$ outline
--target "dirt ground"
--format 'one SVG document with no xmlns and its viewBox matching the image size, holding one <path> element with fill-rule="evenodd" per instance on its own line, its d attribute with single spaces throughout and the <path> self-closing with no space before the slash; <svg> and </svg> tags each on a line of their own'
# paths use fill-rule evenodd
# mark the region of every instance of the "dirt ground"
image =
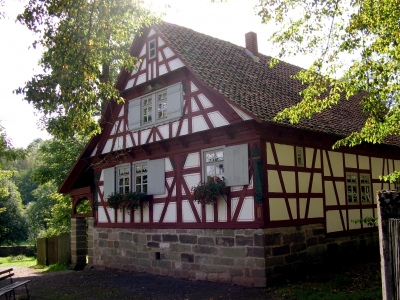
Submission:
<svg viewBox="0 0 400 300">
<path fill-rule="evenodd" d="M 26 279 L 30 279 L 29 288 L 31 299 L 50 299 L 54 300 L 79 299 L 175 299 L 185 299 L 189 300 L 200 299 L 210 300 L 223 299 L 247 299 L 245 300 L 269 299 L 278 300 L 278 298 L 270 293 L 267 289 L 252 288 L 223 284 L 200 281 L 193 281 L 153 275 L 142 273 L 136 273 L 110 269 L 100 270 L 69 271 L 64 271 L 45 273 L 32 269 L 24 267 L 14 267 L 15 279 L 14 281 Z M 16 291 L 17 300 L 27 299 L 27 295 L 23 286 Z M 0 268 L 2 270 L 7 268 Z"/>
</svg>

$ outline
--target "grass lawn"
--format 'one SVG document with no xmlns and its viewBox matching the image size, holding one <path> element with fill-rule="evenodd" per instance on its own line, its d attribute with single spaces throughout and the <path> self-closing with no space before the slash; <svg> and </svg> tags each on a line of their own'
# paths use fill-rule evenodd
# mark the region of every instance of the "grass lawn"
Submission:
<svg viewBox="0 0 400 300">
<path fill-rule="evenodd" d="M 65 264 L 59 264 L 59 263 L 48 266 L 46 266 L 38 265 L 37 262 L 36 258 L 32 257 L 27 257 L 23 255 L 17 255 L 19 256 L 0 257 L 0 267 L 11 267 L 20 266 L 27 267 L 35 269 L 46 272 L 52 272 L 64 270 L 68 270 L 69 266 Z"/>
<path fill-rule="evenodd" d="M 382 299 L 381 284 L 381 271 L 379 262 L 374 262 L 345 268 L 339 272 L 322 274 L 315 276 L 309 276 L 298 282 L 294 283 L 289 283 L 285 285 L 270 288 L 275 294 L 285 299 L 313 300 L 322 299 L 337 300 L 341 299 L 350 300 Z"/>
<path fill-rule="evenodd" d="M 0 257 L 0 267 L 12 267 L 17 266 L 32 267 L 36 265 L 37 263 L 35 258 L 33 257 L 27 257 L 23 255 L 17 255 L 19 256 Z"/>
</svg>

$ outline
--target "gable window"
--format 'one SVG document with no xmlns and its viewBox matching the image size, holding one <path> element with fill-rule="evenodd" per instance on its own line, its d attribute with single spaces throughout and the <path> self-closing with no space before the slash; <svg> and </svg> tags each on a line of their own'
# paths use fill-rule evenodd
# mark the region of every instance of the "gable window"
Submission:
<svg viewBox="0 0 400 300">
<path fill-rule="evenodd" d="M 348 203 L 351 204 L 355 203 L 359 203 L 359 196 L 362 203 L 371 203 L 371 183 L 369 174 L 361 174 L 351 173 L 346 173 L 346 179 L 347 195 Z M 360 195 L 358 194 L 360 190 Z"/>
<path fill-rule="evenodd" d="M 304 163 L 303 148 L 299 147 L 296 147 L 296 165 L 300 167 L 304 167 Z"/>
<path fill-rule="evenodd" d="M 202 167 L 203 175 L 202 179 L 204 183 L 211 177 L 217 176 L 222 179 L 225 179 L 226 186 L 244 185 L 249 184 L 248 152 L 248 144 L 242 144 L 228 147 L 223 146 L 214 148 L 205 149 L 201 151 L 202 155 Z"/>
<path fill-rule="evenodd" d="M 151 40 L 149 43 L 149 59 L 151 59 L 155 57 L 156 55 L 156 40 Z"/>
<path fill-rule="evenodd" d="M 130 191 L 130 165 L 125 165 L 117 168 L 117 187 L 116 192 L 121 193 L 126 193 Z"/>
<path fill-rule="evenodd" d="M 129 130 L 133 131 L 139 129 L 144 129 L 158 125 L 174 121 L 178 119 L 182 116 L 183 104 L 183 88 L 181 83 L 177 83 L 166 88 L 129 101 L 128 114 L 128 118 Z"/>
<path fill-rule="evenodd" d="M 162 119 L 167 118 L 168 114 L 167 107 L 167 94 L 166 90 L 163 91 L 157 94 L 157 119 Z"/>
<path fill-rule="evenodd" d="M 134 165 L 135 175 L 134 174 L 135 186 L 135 190 L 136 192 L 140 192 L 147 193 L 147 162 L 143 162 L 145 163 L 138 163 Z"/>
<path fill-rule="evenodd" d="M 151 97 L 147 97 L 147 98 L 142 99 L 142 116 L 143 124 L 150 123 L 152 122 L 152 99 Z"/>
</svg>

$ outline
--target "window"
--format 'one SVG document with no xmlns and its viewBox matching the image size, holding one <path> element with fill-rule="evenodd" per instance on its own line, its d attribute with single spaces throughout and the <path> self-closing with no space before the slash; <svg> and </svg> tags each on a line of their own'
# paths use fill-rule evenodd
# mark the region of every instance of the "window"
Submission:
<svg viewBox="0 0 400 300">
<path fill-rule="evenodd" d="M 130 191 L 130 165 L 125 165 L 117 168 L 117 187 L 116 192 L 121 193 L 125 193 Z"/>
<path fill-rule="evenodd" d="M 224 154 L 223 149 L 218 149 L 214 150 L 206 151 L 202 154 L 204 155 L 205 169 L 206 179 L 205 177 L 206 182 L 210 178 L 217 176 L 222 179 L 224 178 Z"/>
<path fill-rule="evenodd" d="M 133 190 L 145 193 L 149 195 L 157 195 L 165 193 L 165 159 L 148 160 L 120 165 L 114 167 L 103 169 L 104 185 L 103 199 L 107 199 L 111 195 L 117 192 L 121 193 L 125 193 Z M 133 182 L 132 187 L 130 183 L 132 173 Z"/>
<path fill-rule="evenodd" d="M 157 94 L 157 119 L 163 119 L 167 117 L 168 116 L 167 105 L 167 95 L 166 90 L 163 91 Z"/>
<path fill-rule="evenodd" d="M 128 118 L 129 130 L 133 131 L 139 129 L 144 129 L 158 125 L 163 124 L 177 120 L 182 116 L 183 104 L 183 86 L 181 83 L 177 83 L 166 88 L 129 101 Z"/>
<path fill-rule="evenodd" d="M 346 179 L 347 195 L 348 203 L 352 204 L 355 203 L 359 203 L 359 195 L 361 198 L 361 203 L 371 203 L 371 189 L 370 174 L 360 174 L 358 183 L 358 175 L 355 173 L 346 173 Z M 360 196 L 359 192 L 360 190 Z"/>
<path fill-rule="evenodd" d="M 143 124 L 150 123 L 152 122 L 152 98 L 150 97 L 151 98 L 146 98 L 142 99 L 142 118 Z"/>
<path fill-rule="evenodd" d="M 149 59 L 151 59 L 155 57 L 156 55 L 156 42 L 155 40 L 151 40 L 149 43 Z"/>
<path fill-rule="evenodd" d="M 249 166 L 248 149 L 248 145 L 245 144 L 226 147 L 222 146 L 213 148 L 205 149 L 201 151 L 202 155 L 202 165 L 203 175 L 202 179 L 205 183 L 209 177 L 217 176 L 220 178 L 224 178 L 227 186 L 244 185 L 249 184 L 249 171 L 248 164 Z"/>
<path fill-rule="evenodd" d="M 364 204 L 365 203 L 371 202 L 370 183 L 370 176 L 367 174 L 360 174 L 360 182 L 361 196 L 361 200 Z"/>
<path fill-rule="evenodd" d="M 145 162 L 143 163 L 139 163 L 134 165 L 135 171 L 135 190 L 136 192 L 140 192 L 147 193 L 147 163 Z"/>
<path fill-rule="evenodd" d="M 358 190 L 357 175 L 355 174 L 347 173 L 346 175 L 347 195 L 348 203 L 358 203 Z"/>
<path fill-rule="evenodd" d="M 303 148 L 299 147 L 296 147 L 296 165 L 300 167 L 304 167 L 304 161 L 303 152 Z"/>
</svg>

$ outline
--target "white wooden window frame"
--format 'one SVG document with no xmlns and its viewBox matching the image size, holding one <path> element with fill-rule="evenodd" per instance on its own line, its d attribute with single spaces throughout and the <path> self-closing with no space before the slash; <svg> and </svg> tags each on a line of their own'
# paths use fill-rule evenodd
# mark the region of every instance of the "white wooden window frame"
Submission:
<svg viewBox="0 0 400 300">
<path fill-rule="evenodd" d="M 202 170 L 202 179 L 204 183 L 207 179 L 206 167 L 205 158 L 205 154 L 211 152 L 209 151 L 223 150 L 224 179 L 225 179 L 226 186 L 230 186 L 249 185 L 249 159 L 248 144 L 239 144 L 241 145 L 227 146 L 222 146 L 209 148 L 201 150 Z"/>
<path fill-rule="evenodd" d="M 148 44 L 149 46 L 149 60 L 155 58 L 156 56 L 156 40 L 154 39 L 152 40 L 150 40 Z"/>
<path fill-rule="evenodd" d="M 115 188 L 114 192 L 116 193 L 125 193 L 127 192 L 125 188 L 126 186 L 124 182 L 122 186 L 123 187 L 123 191 L 122 192 L 120 191 L 120 187 L 119 180 L 121 179 L 128 178 L 129 181 L 128 186 L 128 191 L 131 191 L 132 187 L 131 178 L 131 171 L 130 164 L 121 164 L 123 165 L 118 165 L 115 169 L 115 177 L 116 179 L 115 184 Z M 119 174 L 121 169 L 127 169 L 128 171 L 128 176 L 121 175 Z"/>
<path fill-rule="evenodd" d="M 147 193 L 148 181 L 148 167 L 147 169 L 148 160 L 146 160 L 142 161 L 135 162 L 132 164 L 133 176 L 133 187 L 134 191 L 143 192 L 143 190 L 139 191 L 137 189 L 137 185 L 136 180 L 139 175 L 143 180 L 143 176 L 146 175 L 146 192 L 144 193 Z M 143 165 L 146 164 L 146 173 L 141 173 L 140 175 L 137 174 L 137 170 L 136 169 L 138 165 Z M 141 182 L 141 186 L 143 189 L 143 182 Z"/>
<path fill-rule="evenodd" d="M 346 180 L 345 178 L 346 184 L 346 202 L 349 204 L 358 204 L 360 203 L 359 194 L 359 177 L 357 173 L 347 172 L 346 173 Z M 349 180 L 349 176 L 351 176 L 352 177 L 350 183 Z M 354 196 L 356 196 L 357 201 L 354 201 Z M 349 201 L 350 195 L 352 200 L 353 201 Z M 353 177 L 355 177 L 355 179 L 353 182 Z M 349 191 L 349 187 L 350 189 L 352 191 Z"/>
<path fill-rule="evenodd" d="M 360 173 L 360 197 L 361 203 L 369 204 L 372 202 L 371 199 L 371 178 L 370 174 L 362 173 Z M 363 176 L 366 180 L 367 178 L 367 182 L 363 182 Z M 363 197 L 368 200 L 363 201 Z"/>
<path fill-rule="evenodd" d="M 207 166 L 215 166 L 221 163 L 222 162 L 222 165 L 224 165 L 224 159 L 221 160 L 223 161 L 218 161 L 210 162 L 207 163 L 206 158 L 207 154 L 214 152 L 222 152 L 224 158 L 224 150 L 225 146 L 220 146 L 222 147 L 215 147 L 202 150 L 202 161 L 203 179 L 202 177 L 203 182 L 207 182 L 207 176 L 208 178 L 207 171 Z M 225 178 L 224 174 L 224 170 L 222 173 L 223 174 L 214 174 L 214 176 L 217 176 L 223 179 Z"/>
<path fill-rule="evenodd" d="M 304 151 L 302 147 L 295 147 L 296 155 L 296 165 L 299 167 L 303 167 L 305 166 L 304 161 Z"/>
<path fill-rule="evenodd" d="M 117 181 L 118 177 L 116 173 L 119 167 L 125 166 L 129 166 L 130 170 L 130 184 L 131 190 L 134 189 L 132 179 L 136 177 L 134 177 L 135 171 L 134 173 L 135 164 L 147 162 L 147 195 L 158 195 L 165 194 L 165 158 L 160 159 L 139 161 L 131 163 L 126 164 L 118 165 L 114 167 L 104 169 L 103 172 L 104 181 L 103 186 L 103 198 L 105 201 L 111 195 L 115 193 L 118 186 L 118 182 Z"/>
<path fill-rule="evenodd" d="M 182 116 L 183 112 L 183 92 L 182 83 L 177 83 L 149 94 L 130 100 L 128 106 L 128 122 L 129 130 L 134 131 L 141 129 L 141 130 L 168 123 L 178 120 Z M 158 118 L 157 103 L 157 95 L 166 91 L 167 95 L 166 104 L 167 116 L 163 118 Z M 147 99 L 152 98 L 151 105 L 151 122 L 144 122 L 143 115 L 143 99 Z"/>
</svg>

